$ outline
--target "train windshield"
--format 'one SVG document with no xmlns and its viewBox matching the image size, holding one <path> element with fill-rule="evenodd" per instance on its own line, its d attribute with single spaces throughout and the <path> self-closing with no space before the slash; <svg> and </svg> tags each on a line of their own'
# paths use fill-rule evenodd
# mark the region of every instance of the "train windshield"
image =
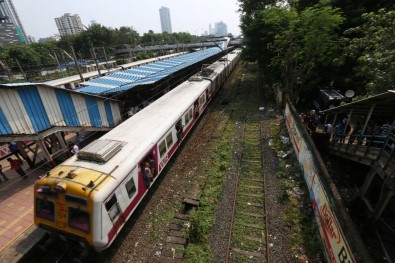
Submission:
<svg viewBox="0 0 395 263">
<path fill-rule="evenodd" d="M 55 206 L 53 202 L 46 199 L 44 199 L 36 198 L 36 216 L 50 221 L 54 221 L 55 217 Z"/>
<path fill-rule="evenodd" d="M 69 207 L 69 226 L 71 227 L 87 233 L 89 232 L 90 228 L 90 216 L 88 212 L 81 210 L 78 208 Z"/>
</svg>

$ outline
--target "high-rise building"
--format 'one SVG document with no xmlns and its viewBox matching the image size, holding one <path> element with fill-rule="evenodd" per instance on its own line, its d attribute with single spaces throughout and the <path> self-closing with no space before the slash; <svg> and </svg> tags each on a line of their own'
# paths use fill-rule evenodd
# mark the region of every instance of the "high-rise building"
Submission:
<svg viewBox="0 0 395 263">
<path fill-rule="evenodd" d="M 171 19 L 170 14 L 170 9 L 162 6 L 159 10 L 161 23 L 162 32 L 165 32 L 172 33 Z"/>
<path fill-rule="evenodd" d="M 228 32 L 227 31 L 227 25 L 221 21 L 222 22 L 219 22 L 215 23 L 215 36 L 227 36 Z"/>
<path fill-rule="evenodd" d="M 61 36 L 70 35 L 75 35 L 83 31 L 83 25 L 80 16 L 76 14 L 74 15 L 69 14 L 71 13 L 66 13 L 61 17 L 55 18 L 55 21 Z"/>
<path fill-rule="evenodd" d="M 18 37 L 19 41 L 20 42 L 24 43 L 28 43 L 28 39 L 18 15 L 12 0 L 0 0 L 0 20 L 2 23 L 11 24 L 13 25 L 14 29 L 10 29 L 13 27 L 9 25 L 4 25 L 0 28 L 4 29 L 7 28 L 7 31 L 0 31 L 2 32 L 0 33 L 4 36 L 10 33 L 9 29 L 15 31 Z M 2 38 L 1 42 L 4 43 L 2 44 L 7 43 L 7 39 Z M 10 43 L 14 43 L 13 39 Z"/>
<path fill-rule="evenodd" d="M 213 25 L 209 24 L 209 35 L 214 35 L 213 31 L 212 26 Z"/>
</svg>

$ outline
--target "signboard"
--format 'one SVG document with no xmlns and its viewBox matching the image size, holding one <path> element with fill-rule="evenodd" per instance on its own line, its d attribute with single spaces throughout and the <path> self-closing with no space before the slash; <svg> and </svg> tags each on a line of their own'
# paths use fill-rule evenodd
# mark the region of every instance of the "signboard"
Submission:
<svg viewBox="0 0 395 263">
<path fill-rule="evenodd" d="M 327 252 L 326 254 L 328 262 L 339 263 L 351 263 L 356 262 L 354 258 L 351 250 L 345 238 L 342 230 L 335 215 L 332 210 L 330 205 L 329 200 L 318 174 L 318 170 L 313 161 L 314 156 L 312 155 L 302 137 L 297 125 L 291 112 L 288 104 L 286 104 L 285 113 L 285 117 L 287 128 L 289 132 L 298 160 L 304 171 L 304 176 L 309 192 L 313 207 L 316 220 L 319 227 L 321 237 Z"/>
</svg>

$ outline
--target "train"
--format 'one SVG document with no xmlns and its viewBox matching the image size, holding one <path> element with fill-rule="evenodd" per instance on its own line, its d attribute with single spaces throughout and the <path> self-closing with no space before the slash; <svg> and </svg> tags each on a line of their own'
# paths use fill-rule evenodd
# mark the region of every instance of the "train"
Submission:
<svg viewBox="0 0 395 263">
<path fill-rule="evenodd" d="M 207 107 L 213 97 L 228 77 L 240 59 L 241 49 L 233 49 L 216 61 L 165 94 L 158 99 L 99 138 L 95 140 L 83 148 L 76 154 L 54 168 L 36 182 L 34 186 L 34 224 L 46 230 L 52 237 L 77 243 L 83 248 L 99 251 L 107 250 L 113 242 L 149 190 L 156 182 L 171 158 L 180 146 Z"/>
</svg>

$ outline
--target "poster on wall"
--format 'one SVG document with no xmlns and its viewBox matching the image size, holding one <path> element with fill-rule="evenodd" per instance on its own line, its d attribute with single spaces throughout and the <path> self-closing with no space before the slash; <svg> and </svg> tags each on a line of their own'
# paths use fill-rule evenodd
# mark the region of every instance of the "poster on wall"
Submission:
<svg viewBox="0 0 395 263">
<path fill-rule="evenodd" d="M 304 177 L 308 188 L 314 211 L 315 216 L 324 245 L 329 262 L 346 263 L 351 263 L 356 262 L 349 246 L 345 238 L 336 216 L 331 208 L 329 200 L 319 176 L 317 167 L 315 167 L 314 157 L 308 148 L 301 135 L 301 133 L 289 108 L 287 103 L 285 110 L 285 119 L 287 128 L 300 165 L 303 169 L 304 173 Z"/>
</svg>

